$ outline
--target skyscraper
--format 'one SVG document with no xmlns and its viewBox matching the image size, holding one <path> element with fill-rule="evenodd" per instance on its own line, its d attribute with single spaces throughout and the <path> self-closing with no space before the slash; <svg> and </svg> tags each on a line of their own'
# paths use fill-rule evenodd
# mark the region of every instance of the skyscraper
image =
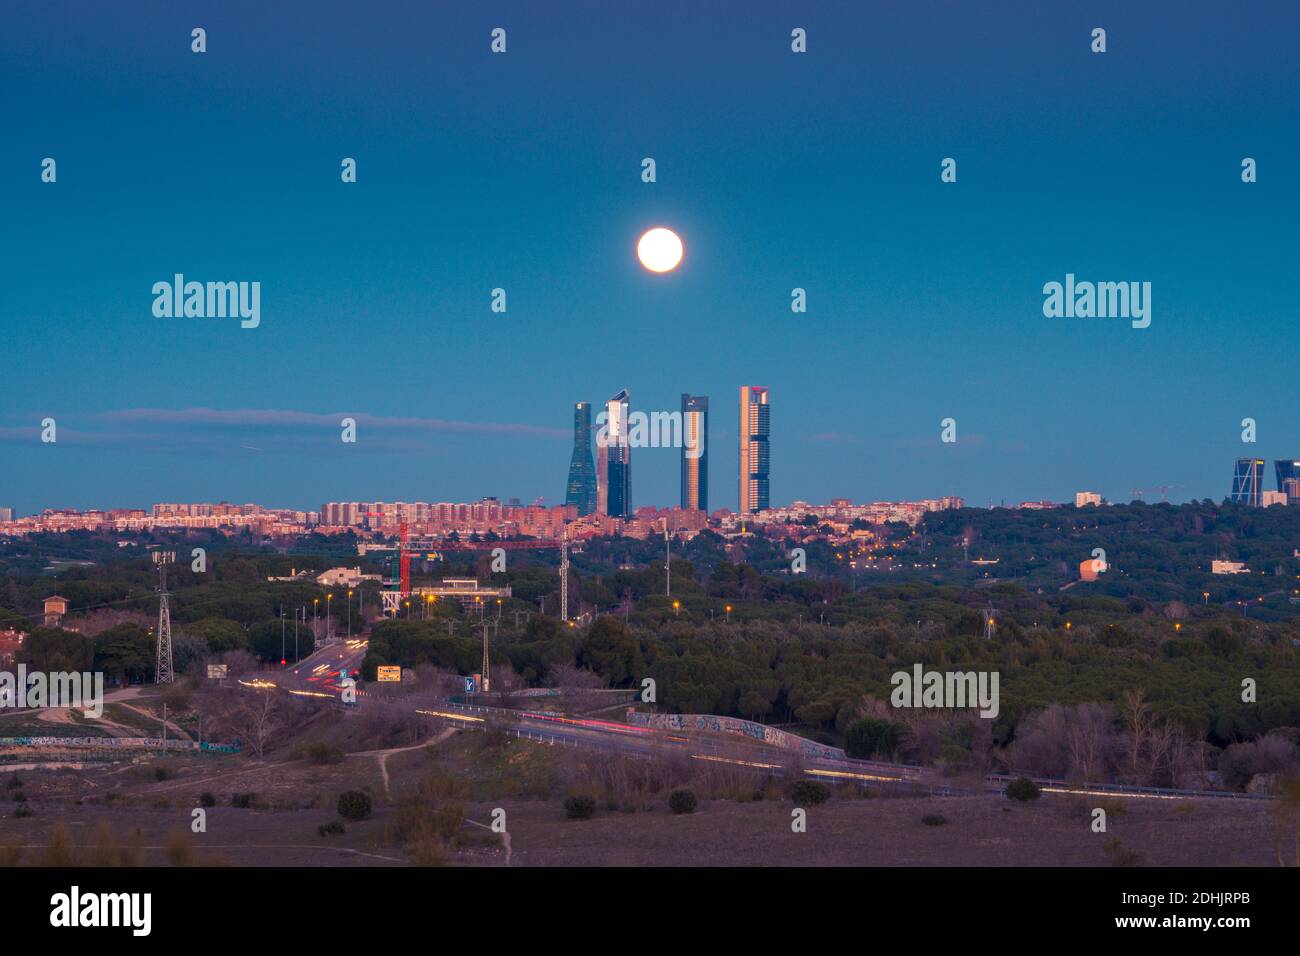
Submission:
<svg viewBox="0 0 1300 956">
<path fill-rule="evenodd" d="M 1291 459 L 1275 460 L 1275 470 L 1277 482 L 1277 490 L 1286 493 L 1288 497 L 1288 505 L 1300 504 L 1300 498 L 1291 493 L 1298 486 L 1288 485 L 1289 481 L 1300 480 L 1300 460 Z"/>
<path fill-rule="evenodd" d="M 740 388 L 739 469 L 739 513 L 744 514 L 755 513 L 770 508 L 769 477 L 770 455 L 769 445 L 770 427 L 770 411 L 768 388 L 759 386 L 744 386 Z"/>
<path fill-rule="evenodd" d="M 591 407 L 589 402 L 577 402 L 574 407 L 574 444 L 568 476 L 565 503 L 577 507 L 578 516 L 589 515 L 596 507 L 596 475 L 593 463 L 591 445 Z"/>
<path fill-rule="evenodd" d="M 598 441 L 598 445 L 603 445 L 606 461 L 605 513 L 611 517 L 630 518 L 632 514 L 629 427 L 629 392 L 624 388 L 606 403 L 603 441 Z"/>
<path fill-rule="evenodd" d="M 693 396 L 683 393 L 681 397 L 682 426 L 681 481 L 681 508 L 708 511 L 708 396 Z"/>
<path fill-rule="evenodd" d="M 1237 460 L 1234 472 L 1233 486 L 1231 498 L 1233 502 L 1246 504 L 1252 507 L 1260 507 L 1262 503 L 1264 459 L 1242 458 Z"/>
</svg>

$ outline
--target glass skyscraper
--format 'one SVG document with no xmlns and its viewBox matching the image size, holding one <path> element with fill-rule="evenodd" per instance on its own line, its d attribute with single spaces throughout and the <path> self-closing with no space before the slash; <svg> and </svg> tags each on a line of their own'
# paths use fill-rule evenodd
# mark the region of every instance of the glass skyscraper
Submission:
<svg viewBox="0 0 1300 956">
<path fill-rule="evenodd" d="M 574 444 L 568 476 L 565 504 L 577 507 L 579 516 L 585 516 L 596 510 L 596 474 L 593 462 L 591 443 L 591 407 L 589 402 L 577 402 L 574 408 Z"/>
<path fill-rule="evenodd" d="M 632 514 L 629 430 L 629 392 L 624 388 L 606 403 L 605 421 L 603 431 L 604 438 L 601 443 L 606 461 L 605 468 L 605 513 L 611 517 L 630 518 Z"/>
<path fill-rule="evenodd" d="M 1288 497 L 1287 503 L 1290 507 L 1300 503 L 1300 485 L 1288 483 L 1300 481 L 1300 460 L 1287 459 L 1285 460 L 1275 460 L 1275 470 L 1277 482 L 1277 490 L 1286 493 Z"/>
<path fill-rule="evenodd" d="M 1263 482 L 1263 470 L 1265 463 L 1263 459 L 1244 458 L 1236 460 L 1231 501 L 1259 508 L 1262 504 Z"/>
<path fill-rule="evenodd" d="M 709 401 L 707 396 L 693 396 L 683 393 L 681 397 L 682 429 L 681 480 L 681 508 L 708 512 L 708 407 Z"/>
<path fill-rule="evenodd" d="M 759 386 L 744 386 L 740 388 L 739 431 L 739 514 L 751 514 L 770 508 L 769 472 L 770 464 L 770 410 L 768 388 Z"/>
</svg>

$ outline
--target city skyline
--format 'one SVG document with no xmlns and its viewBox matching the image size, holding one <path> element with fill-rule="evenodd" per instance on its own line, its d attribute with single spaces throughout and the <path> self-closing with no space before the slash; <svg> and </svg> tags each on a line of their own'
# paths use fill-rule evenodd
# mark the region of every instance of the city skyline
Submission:
<svg viewBox="0 0 1300 956">
<path fill-rule="evenodd" d="M 1254 4 L 1237 20 L 1186 7 L 1173 24 L 1159 10 L 1105 6 L 1111 49 L 1096 57 L 1071 11 L 987 20 L 979 10 L 949 4 L 941 36 L 921 10 L 874 12 L 813 3 L 799 13 L 811 52 L 791 56 L 787 7 L 756 2 L 742 21 L 670 1 L 667 16 L 633 20 L 603 9 L 558 34 L 545 12 L 510 3 L 511 52 L 491 58 L 472 10 L 412 10 L 403 26 L 328 20 L 306 37 L 291 10 L 264 10 L 252 45 L 235 9 L 206 12 L 211 52 L 191 55 L 184 11 L 164 11 L 128 25 L 109 10 L 83 10 L 70 46 L 59 24 L 25 11 L 0 39 L 0 73 L 13 93 L 0 200 L 23 230 L 0 237 L 15 280 L 0 286 L 0 330 L 7 349 L 0 443 L 6 502 L 21 510 L 202 496 L 312 503 L 360 489 L 379 497 L 555 496 L 572 437 L 566 408 L 628 386 L 643 409 L 676 409 L 681 391 L 724 397 L 742 381 L 764 382 L 780 398 L 782 453 L 773 503 L 841 494 L 884 500 L 955 492 L 972 501 L 1066 499 L 1082 486 L 1118 500 L 1131 489 L 1183 484 L 1172 498 L 1223 497 L 1223 461 L 1263 449 L 1271 459 L 1300 450 L 1285 347 L 1298 290 L 1288 226 L 1300 211 L 1300 188 L 1285 170 L 1300 146 L 1289 40 L 1300 27 L 1295 7 Z M 1042 287 L 1068 274 L 1151 282 L 1152 325 L 1043 315 Z M 153 315 L 153 285 L 174 277 L 260 282 L 260 323 Z M 635 259 L 636 236 L 660 223 L 677 230 L 689 252 L 674 272 L 652 276 Z M 671 502 L 681 486 L 678 455 L 650 450 L 637 456 L 637 499 Z M 734 419 L 714 417 L 714 498 L 730 498 Z M 177 155 L 155 163 L 158 128 L 171 129 Z M 432 61 L 423 47 L 430 34 L 459 38 Z M 355 446 L 337 441 L 343 416 L 359 421 Z M 1239 422 L 1257 420 L 1259 446 L 1242 445 Z M 389 102 L 409 104 L 412 123 L 391 124 Z M 39 442 L 45 417 L 59 422 L 58 445 Z M 40 160 L 58 159 L 58 182 L 41 183 Z M 341 158 L 357 159 L 356 183 L 339 182 Z M 1241 182 L 1242 156 L 1258 160 L 1258 182 Z M 940 443 L 940 421 L 956 419 L 957 443 Z M 955 183 L 939 179 L 945 156 L 959 164 Z M 508 292 L 508 312 L 492 312 L 494 288 Z M 643 158 L 656 159 L 657 181 L 641 181 Z M 794 288 L 806 291 L 806 313 L 790 311 Z"/>
</svg>

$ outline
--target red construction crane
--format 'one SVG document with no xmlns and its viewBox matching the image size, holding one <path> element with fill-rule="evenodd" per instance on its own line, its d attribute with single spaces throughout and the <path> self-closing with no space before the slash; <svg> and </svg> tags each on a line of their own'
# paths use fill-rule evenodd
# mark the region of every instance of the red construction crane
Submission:
<svg viewBox="0 0 1300 956">
<path fill-rule="evenodd" d="M 409 548 L 409 523 L 404 517 L 399 520 L 399 593 L 404 596 L 411 594 L 411 554 Z M 366 512 L 365 517 L 388 518 L 393 516 L 380 512 Z"/>
<path fill-rule="evenodd" d="M 409 528 L 407 520 L 401 519 L 399 526 L 399 540 L 400 544 L 399 551 L 399 593 L 404 596 L 411 594 L 411 557 L 409 549 Z"/>
</svg>

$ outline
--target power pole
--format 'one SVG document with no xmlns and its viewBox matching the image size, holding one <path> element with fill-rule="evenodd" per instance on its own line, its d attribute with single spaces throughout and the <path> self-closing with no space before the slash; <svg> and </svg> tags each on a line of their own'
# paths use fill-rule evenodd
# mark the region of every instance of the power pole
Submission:
<svg viewBox="0 0 1300 956">
<path fill-rule="evenodd" d="M 154 552 L 153 559 L 159 570 L 159 581 L 160 603 L 157 639 L 155 680 L 156 684 L 170 683 L 174 681 L 172 643 L 168 594 L 166 582 L 166 565 L 175 561 L 175 552 Z"/>
<path fill-rule="evenodd" d="M 568 622 L 568 584 L 569 568 L 567 542 L 567 524 L 562 528 L 560 575 L 561 605 L 561 616 L 562 622 Z"/>
<path fill-rule="evenodd" d="M 482 668 L 482 688 L 485 693 L 490 690 L 489 669 L 489 648 L 488 625 L 484 620 L 483 629 L 483 645 Z"/>
</svg>

